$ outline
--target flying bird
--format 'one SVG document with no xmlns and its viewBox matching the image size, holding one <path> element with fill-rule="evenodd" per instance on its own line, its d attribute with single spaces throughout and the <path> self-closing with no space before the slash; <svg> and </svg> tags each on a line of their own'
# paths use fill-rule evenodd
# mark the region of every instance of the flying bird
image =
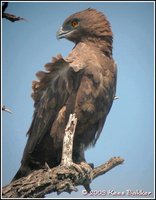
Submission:
<svg viewBox="0 0 156 200">
<path fill-rule="evenodd" d="M 45 167 L 45 162 L 51 168 L 60 164 L 62 152 L 62 148 L 65 129 L 70 114 L 74 112 L 78 120 L 74 137 L 73 150 L 73 162 L 78 163 L 85 160 L 84 151 L 90 146 L 94 146 L 102 130 L 108 114 L 111 108 L 116 92 L 117 68 L 115 62 L 112 57 L 112 51 L 113 35 L 110 24 L 105 15 L 95 9 L 88 8 L 88 9 L 73 14 L 66 19 L 57 33 L 57 39 L 65 38 L 75 43 L 75 46 L 66 58 L 64 58 L 60 55 L 53 58 L 51 62 L 47 63 L 45 66 L 46 71 L 39 71 L 36 75 L 38 80 L 32 82 L 32 97 L 34 101 L 34 111 L 32 123 L 27 133 L 28 139 L 24 150 L 23 157 L 21 161 L 21 165 L 13 180 L 19 179 L 21 177 L 26 176 L 34 170 L 40 169 Z"/>
</svg>

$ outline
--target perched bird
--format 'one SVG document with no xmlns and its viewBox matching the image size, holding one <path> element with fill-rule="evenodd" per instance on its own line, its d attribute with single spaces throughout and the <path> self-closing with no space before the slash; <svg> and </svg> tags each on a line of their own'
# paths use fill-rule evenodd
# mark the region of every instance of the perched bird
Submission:
<svg viewBox="0 0 156 200">
<path fill-rule="evenodd" d="M 107 116 L 111 108 L 116 92 L 116 86 L 117 72 L 116 65 L 112 57 L 112 50 L 113 36 L 109 22 L 104 14 L 94 9 L 89 9 L 73 14 L 66 19 L 57 33 L 57 39 L 65 38 L 75 43 L 75 46 L 65 59 L 60 54 L 51 61 L 45 65 L 46 72 L 42 71 L 37 72 L 38 81 L 33 81 L 32 87 L 33 91 L 32 96 L 35 108 L 32 122 L 27 134 L 28 134 L 28 139 L 24 151 L 20 169 L 17 172 L 13 180 L 26 176 L 34 170 L 42 168 L 47 164 L 51 168 L 59 165 L 61 160 L 63 139 L 66 125 L 71 113 L 75 113 L 78 120 L 74 137 L 73 152 L 73 162 L 78 163 L 85 160 L 84 152 L 87 147 L 94 145 L 99 137 L 105 122 Z"/>
</svg>

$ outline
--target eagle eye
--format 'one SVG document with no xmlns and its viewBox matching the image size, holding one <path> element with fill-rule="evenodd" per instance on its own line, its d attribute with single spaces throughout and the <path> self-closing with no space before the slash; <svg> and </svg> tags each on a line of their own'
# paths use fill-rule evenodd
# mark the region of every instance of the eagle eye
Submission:
<svg viewBox="0 0 156 200">
<path fill-rule="evenodd" d="M 77 20 L 73 20 L 71 23 L 72 27 L 74 28 L 78 26 L 78 21 Z"/>
</svg>

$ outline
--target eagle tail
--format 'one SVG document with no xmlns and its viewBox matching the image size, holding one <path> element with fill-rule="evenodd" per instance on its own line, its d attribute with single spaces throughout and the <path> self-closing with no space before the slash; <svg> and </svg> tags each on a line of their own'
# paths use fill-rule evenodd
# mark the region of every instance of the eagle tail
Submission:
<svg viewBox="0 0 156 200">
<path fill-rule="evenodd" d="M 30 175 L 31 170 L 29 166 L 25 166 L 21 165 L 21 166 L 15 175 L 11 182 L 12 182 L 20 178 L 27 176 L 29 173 Z"/>
</svg>

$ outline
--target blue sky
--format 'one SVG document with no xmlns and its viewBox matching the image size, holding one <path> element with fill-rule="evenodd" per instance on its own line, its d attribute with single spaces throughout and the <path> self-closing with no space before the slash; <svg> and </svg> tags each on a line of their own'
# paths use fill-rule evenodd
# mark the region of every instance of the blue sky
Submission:
<svg viewBox="0 0 156 200">
<path fill-rule="evenodd" d="M 99 190 L 125 192 L 129 189 L 134 191 L 141 190 L 152 193 L 148 198 L 154 197 L 154 3 L 150 2 L 133 2 L 129 3 L 125 2 L 65 2 L 41 2 L 29 3 L 11 2 L 7 8 L 7 12 L 23 17 L 28 20 L 12 23 L 4 18 L 2 22 L 2 102 L 14 112 L 11 114 L 2 112 L 2 185 L 8 184 L 18 170 L 27 138 L 26 133 L 31 123 L 33 111 L 33 101 L 30 96 L 32 80 L 36 80 L 35 73 L 40 70 L 44 70 L 44 64 L 50 61 L 52 56 L 56 56 L 60 52 L 65 58 L 74 46 L 74 44 L 66 40 L 56 40 L 56 33 L 63 22 L 69 15 L 89 7 L 94 8 L 105 13 L 111 24 L 114 35 L 113 52 L 113 56 L 118 66 L 117 96 L 120 98 L 115 101 L 107 119 L 104 128 L 95 148 L 91 148 L 86 151 L 86 160 L 92 163 L 96 166 L 102 164 L 113 156 L 122 156 L 125 160 L 124 164 L 117 167 L 106 174 L 97 178 L 91 184 L 92 191 Z M 64 193 L 58 196 L 54 193 L 47 195 L 47 197 L 56 197 L 60 198 L 67 197 L 91 198 L 96 196 L 84 196 L 82 193 L 83 187 L 78 187 L 79 191 L 77 193 L 73 192 L 71 195 Z M 114 198 L 107 194 L 106 198 Z M 129 196 L 124 196 L 121 198 L 126 198 Z M 102 196 L 97 197 L 102 199 Z"/>
</svg>

